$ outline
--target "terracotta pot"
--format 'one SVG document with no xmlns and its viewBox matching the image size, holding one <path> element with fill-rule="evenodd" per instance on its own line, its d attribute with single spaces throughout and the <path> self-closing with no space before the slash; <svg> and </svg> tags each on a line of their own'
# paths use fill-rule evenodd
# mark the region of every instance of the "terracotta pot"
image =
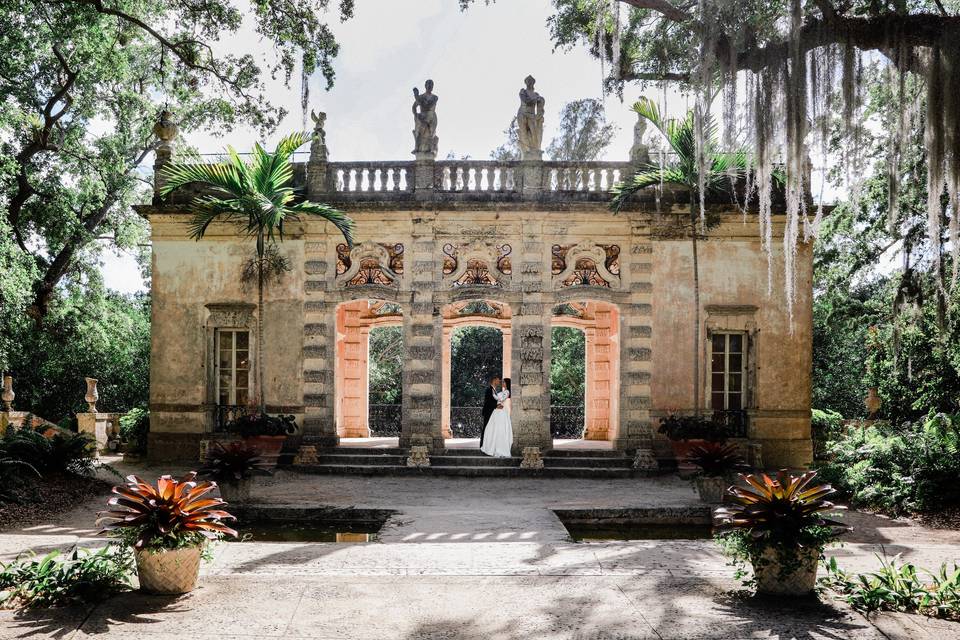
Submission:
<svg viewBox="0 0 960 640">
<path fill-rule="evenodd" d="M 694 482 L 701 501 L 712 504 L 722 503 L 726 494 L 727 489 L 731 483 L 728 478 L 721 476 L 696 476 Z"/>
<path fill-rule="evenodd" d="M 763 552 L 762 557 L 764 561 L 761 567 L 754 567 L 758 594 L 805 596 L 813 592 L 815 586 L 820 552 L 816 549 L 804 549 L 799 551 L 800 566 L 783 576 L 780 571 L 781 565 L 780 559 L 775 547 L 767 547 Z"/>
<path fill-rule="evenodd" d="M 176 550 L 156 551 L 144 549 L 135 551 L 137 570 L 141 590 L 148 593 L 169 595 L 186 593 L 192 591 L 197 583 L 202 550 L 201 545 Z"/>
<path fill-rule="evenodd" d="M 249 501 L 251 493 L 252 483 L 252 478 L 246 478 L 235 482 L 218 482 L 218 486 L 220 493 L 222 499 L 228 503 L 241 503 Z"/>
<path fill-rule="evenodd" d="M 277 463 L 282 448 L 287 438 L 287 435 L 273 436 L 262 436 L 252 436 L 244 439 L 245 443 L 249 446 L 258 448 L 264 461 L 268 466 L 275 467 Z"/>
<path fill-rule="evenodd" d="M 704 444 L 706 441 L 702 439 L 691 439 L 687 440 L 671 440 L 671 445 L 678 467 L 678 471 L 688 471 L 696 469 L 696 466 L 686 460 L 691 449 L 695 446 Z"/>
</svg>

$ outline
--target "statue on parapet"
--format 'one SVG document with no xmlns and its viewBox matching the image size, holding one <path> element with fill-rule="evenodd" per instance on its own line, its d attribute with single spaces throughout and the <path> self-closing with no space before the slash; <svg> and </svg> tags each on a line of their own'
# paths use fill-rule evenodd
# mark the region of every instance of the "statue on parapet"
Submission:
<svg viewBox="0 0 960 640">
<path fill-rule="evenodd" d="M 425 83 L 425 92 L 421 94 L 417 87 L 413 89 L 414 101 L 412 108 L 415 127 L 413 131 L 415 147 L 412 153 L 419 159 L 435 159 L 438 149 L 437 123 L 436 106 L 439 97 L 433 93 L 434 82 L 428 78 Z"/>
<path fill-rule="evenodd" d="M 633 144 L 630 151 L 630 158 L 631 164 L 638 167 L 650 164 L 650 147 L 644 143 L 643 139 L 646 127 L 646 119 L 641 115 L 637 113 L 638 119 L 634 127 L 633 138 Z"/>
<path fill-rule="evenodd" d="M 325 138 L 325 132 L 324 127 L 327 114 L 322 111 L 318 113 L 311 110 L 311 118 L 314 123 L 314 128 L 312 134 L 310 149 L 310 162 L 326 162 L 328 158 L 328 151 Z"/>
<path fill-rule="evenodd" d="M 535 91 L 534 87 L 536 80 L 531 76 L 526 76 L 525 81 L 525 87 L 520 92 L 520 105 L 517 115 L 518 134 L 522 160 L 542 160 L 542 151 L 541 147 L 543 134 L 544 114 L 545 99 Z"/>
</svg>

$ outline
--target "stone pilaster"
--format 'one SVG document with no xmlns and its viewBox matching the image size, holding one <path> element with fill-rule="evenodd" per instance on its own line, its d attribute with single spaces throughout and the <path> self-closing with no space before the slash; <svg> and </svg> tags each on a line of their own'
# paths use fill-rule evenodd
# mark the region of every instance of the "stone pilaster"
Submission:
<svg viewBox="0 0 960 640">
<path fill-rule="evenodd" d="M 432 198 L 434 194 L 434 189 L 436 180 L 435 176 L 436 166 L 434 158 L 426 154 L 418 154 L 414 164 L 413 187 L 415 197 L 419 200 L 428 200 Z"/>
<path fill-rule="evenodd" d="M 520 170 L 522 185 L 522 193 L 524 199 L 535 199 L 539 197 L 545 189 L 544 188 L 545 173 L 542 160 L 534 159 L 521 161 Z"/>
<path fill-rule="evenodd" d="M 620 426 L 614 445 L 619 450 L 641 450 L 652 453 L 653 442 L 650 416 L 653 336 L 652 331 L 652 246 L 649 236 L 649 226 L 644 220 L 631 218 L 631 240 L 629 252 L 622 256 L 622 271 L 628 277 L 629 289 L 629 298 L 620 311 L 620 359 L 621 363 L 620 380 Z M 643 456 L 648 460 L 653 457 Z"/>
<path fill-rule="evenodd" d="M 539 447 L 545 451 L 552 448 L 550 429 L 550 363 L 552 308 L 543 291 L 543 283 L 550 278 L 549 268 L 544 274 L 545 265 L 549 265 L 549 247 L 536 240 L 542 229 L 525 229 L 520 255 L 520 285 L 522 293 L 520 308 L 514 311 L 511 329 L 513 400 L 512 405 L 514 432 L 514 455 L 518 454 L 526 447 Z"/>
<path fill-rule="evenodd" d="M 329 271 L 329 260 L 333 252 L 326 242 L 309 242 L 305 242 L 304 285 L 303 371 L 303 389 L 304 423 L 302 427 L 304 443 L 325 447 L 337 445 L 339 439 L 336 429 L 334 363 L 336 355 L 335 333 L 336 329 L 336 304 L 326 301 L 329 286 L 333 286 Z"/>
<path fill-rule="evenodd" d="M 428 215 L 414 223 L 408 260 L 412 266 L 411 279 L 411 302 L 403 308 L 403 334 L 405 357 L 403 370 L 402 401 L 403 421 L 400 446 L 427 446 L 434 452 L 443 449 L 441 409 L 442 405 L 442 352 L 443 334 L 442 317 L 433 300 L 433 291 L 437 288 L 440 271 L 436 256 L 440 254 L 433 232 L 434 219 Z"/>
</svg>

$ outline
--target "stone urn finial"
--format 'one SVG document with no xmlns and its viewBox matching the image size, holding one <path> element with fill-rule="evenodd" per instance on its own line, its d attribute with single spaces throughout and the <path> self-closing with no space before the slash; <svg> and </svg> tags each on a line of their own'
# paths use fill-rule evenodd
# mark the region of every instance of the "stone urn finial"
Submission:
<svg viewBox="0 0 960 640">
<path fill-rule="evenodd" d="M 91 413 L 97 413 L 96 403 L 99 399 L 99 395 L 97 387 L 98 379 L 86 377 L 85 379 L 87 386 L 86 394 L 84 398 L 88 405 L 88 411 Z"/>
<path fill-rule="evenodd" d="M 160 142 L 156 151 L 156 160 L 155 164 L 164 164 L 170 161 L 173 153 L 173 141 L 177 136 L 179 131 L 177 126 L 173 119 L 173 114 L 169 111 L 165 109 L 160 114 L 153 128 L 154 133 Z"/>
<path fill-rule="evenodd" d="M 3 387 L 2 394 L 0 394 L 0 400 L 2 400 L 4 411 L 9 412 L 13 410 L 12 404 L 16 395 L 13 390 L 13 377 L 10 375 L 3 375 Z"/>
</svg>

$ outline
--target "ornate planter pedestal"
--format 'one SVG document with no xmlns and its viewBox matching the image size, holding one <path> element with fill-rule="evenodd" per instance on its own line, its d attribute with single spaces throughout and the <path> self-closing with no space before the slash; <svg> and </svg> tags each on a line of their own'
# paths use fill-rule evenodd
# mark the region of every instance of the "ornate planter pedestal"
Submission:
<svg viewBox="0 0 960 640">
<path fill-rule="evenodd" d="M 775 547 L 767 547 L 762 554 L 762 566 L 754 568 L 758 594 L 771 595 L 805 596 L 812 593 L 816 584 L 816 580 L 820 551 L 816 549 L 804 549 L 798 551 L 799 565 L 787 574 L 781 576 L 781 562 Z"/>
<path fill-rule="evenodd" d="M 700 475 L 694 478 L 694 483 L 701 501 L 710 504 L 718 504 L 723 502 L 726 490 L 731 484 L 729 479 L 723 476 L 706 476 Z"/>
<path fill-rule="evenodd" d="M 235 482 L 217 482 L 221 498 L 229 504 L 236 504 L 248 502 L 250 499 L 253 481 L 252 478 L 245 478 Z"/>
<path fill-rule="evenodd" d="M 84 398 L 88 405 L 88 411 L 95 414 L 97 411 L 96 403 L 99 399 L 99 395 L 97 387 L 98 379 L 86 377 L 85 379 L 87 387 L 86 393 Z"/>
<path fill-rule="evenodd" d="M 8 412 L 13 410 L 12 404 L 16 396 L 13 390 L 13 378 L 9 375 L 3 376 L 3 389 L 1 394 L 0 392 L 0 400 L 2 400 L 2 410 Z"/>
<path fill-rule="evenodd" d="M 150 594 L 173 595 L 186 593 L 193 590 L 197 584 L 202 547 L 198 546 L 181 549 L 155 552 L 147 549 L 135 550 L 137 572 L 141 590 Z"/>
</svg>

